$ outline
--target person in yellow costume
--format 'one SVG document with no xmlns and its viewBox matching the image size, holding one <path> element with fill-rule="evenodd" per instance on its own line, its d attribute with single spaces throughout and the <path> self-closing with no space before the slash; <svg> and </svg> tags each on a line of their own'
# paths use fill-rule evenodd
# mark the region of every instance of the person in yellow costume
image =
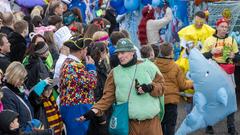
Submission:
<svg viewBox="0 0 240 135">
<path fill-rule="evenodd" d="M 180 38 L 180 45 L 185 48 L 187 48 L 186 44 L 188 44 L 188 42 L 193 42 L 194 46 L 196 46 L 201 50 L 205 40 L 209 37 L 213 35 L 215 33 L 215 29 L 206 24 L 205 25 L 206 19 L 206 14 L 202 11 L 198 11 L 195 15 L 194 20 L 194 24 L 192 24 L 182 29 L 178 32 L 178 34 Z M 187 58 L 184 57 L 185 53 L 185 51 L 183 50 L 180 55 L 179 59 L 176 62 L 183 70 L 185 73 L 189 70 L 189 66 Z"/>
<path fill-rule="evenodd" d="M 201 50 L 205 40 L 209 37 L 213 35 L 215 33 L 215 29 L 206 24 L 205 25 L 206 19 L 206 14 L 202 11 L 198 11 L 195 15 L 194 19 L 194 23 L 182 29 L 178 32 L 179 38 L 180 36 L 180 45 L 185 48 L 187 48 L 187 44 L 189 44 L 189 42 L 193 42 L 193 45 L 198 47 Z M 187 58 L 185 56 L 184 58 L 185 52 L 185 50 L 183 50 L 180 55 L 179 59 L 176 62 L 184 72 L 185 73 L 187 73 L 189 69 L 189 63 Z M 194 90 L 192 89 L 188 89 L 183 92 L 183 95 L 192 95 L 194 94 Z M 182 96 L 186 99 L 187 97 L 187 101 L 192 98 L 191 97 L 186 96 L 188 97 Z M 190 106 L 187 112 L 189 112 L 191 107 Z"/>
<path fill-rule="evenodd" d="M 206 16 L 204 12 L 202 11 L 198 11 L 195 15 L 194 20 L 194 24 L 192 24 L 180 30 L 178 33 L 179 36 L 181 41 L 180 44 L 183 46 L 185 46 L 186 42 L 190 41 L 194 42 L 194 45 L 203 44 L 206 39 L 211 36 L 215 33 L 215 30 L 211 27 L 209 25 L 205 24 L 206 20 Z M 200 48 L 201 50 L 201 47 Z"/>
</svg>

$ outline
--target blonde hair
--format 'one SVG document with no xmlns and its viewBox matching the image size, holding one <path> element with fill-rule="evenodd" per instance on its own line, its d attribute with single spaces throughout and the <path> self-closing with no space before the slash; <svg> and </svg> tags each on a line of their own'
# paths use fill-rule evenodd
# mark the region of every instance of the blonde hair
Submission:
<svg viewBox="0 0 240 135">
<path fill-rule="evenodd" d="M 98 31 L 94 33 L 92 37 L 93 41 L 96 41 L 100 39 L 105 36 L 108 36 L 108 33 L 105 31 Z"/>
<path fill-rule="evenodd" d="M 27 72 L 25 68 L 20 62 L 15 61 L 11 63 L 6 70 L 5 77 L 6 77 L 7 83 L 12 84 L 12 85 L 16 84 L 19 80 L 24 79 L 27 74 Z"/>
<path fill-rule="evenodd" d="M 23 20 L 23 19 L 25 15 L 22 11 L 18 11 L 13 13 L 14 17 L 14 21 L 17 22 L 15 21 L 19 21 Z"/>
<path fill-rule="evenodd" d="M 32 10 L 30 15 L 33 20 L 34 16 L 42 16 L 43 10 L 44 9 L 40 6 L 35 6 L 33 10 Z"/>
</svg>

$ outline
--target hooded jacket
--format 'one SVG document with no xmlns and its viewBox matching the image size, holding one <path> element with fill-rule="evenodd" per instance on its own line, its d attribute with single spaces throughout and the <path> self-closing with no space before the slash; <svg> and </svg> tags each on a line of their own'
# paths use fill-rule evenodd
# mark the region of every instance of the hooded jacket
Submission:
<svg viewBox="0 0 240 135">
<path fill-rule="evenodd" d="M 180 102 L 180 97 L 179 92 L 182 90 L 189 89 L 193 87 L 193 85 L 192 81 L 188 80 L 187 81 L 183 71 L 180 68 L 174 61 L 173 59 L 165 58 L 156 58 L 155 62 L 154 62 L 161 72 L 165 80 L 165 94 L 164 92 L 165 100 L 165 104 L 170 104 L 168 103 L 176 104 Z"/>
<path fill-rule="evenodd" d="M 25 38 L 23 36 L 16 32 L 13 32 L 8 35 L 8 39 L 11 44 L 10 49 L 11 49 L 10 54 L 10 60 L 13 61 L 17 61 L 22 62 L 24 58 L 25 52 L 27 47 L 26 43 L 27 45 Z"/>
<path fill-rule="evenodd" d="M 11 122 L 13 122 L 15 118 L 16 118 L 20 115 L 19 114 L 13 111 L 9 110 L 4 110 L 6 111 L 2 111 L 0 114 L 0 130 L 3 132 L 10 132 L 10 126 Z"/>
</svg>

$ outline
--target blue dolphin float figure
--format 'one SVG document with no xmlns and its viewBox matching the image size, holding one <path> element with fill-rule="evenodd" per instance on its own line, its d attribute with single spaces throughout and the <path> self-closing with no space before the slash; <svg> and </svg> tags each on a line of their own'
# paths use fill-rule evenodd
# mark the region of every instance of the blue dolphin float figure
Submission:
<svg viewBox="0 0 240 135">
<path fill-rule="evenodd" d="M 190 76 L 194 83 L 195 94 L 193 96 L 193 108 L 191 112 L 185 118 L 175 134 L 176 135 L 185 135 L 197 130 L 201 128 L 204 128 L 209 125 L 213 125 L 226 117 L 233 112 L 237 111 L 237 106 L 236 99 L 235 88 L 231 80 L 227 76 L 227 75 L 215 61 L 211 60 L 207 60 L 201 53 L 198 49 L 194 48 L 190 50 L 189 58 L 190 70 Z"/>
</svg>

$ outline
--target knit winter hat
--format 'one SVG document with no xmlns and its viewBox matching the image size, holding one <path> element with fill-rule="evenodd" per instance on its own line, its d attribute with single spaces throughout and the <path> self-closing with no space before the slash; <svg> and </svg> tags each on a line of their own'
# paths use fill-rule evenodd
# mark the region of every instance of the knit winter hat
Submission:
<svg viewBox="0 0 240 135">
<path fill-rule="evenodd" d="M 10 126 L 11 122 L 13 122 L 15 118 L 16 118 L 20 115 L 18 113 L 11 110 L 2 110 L 4 111 L 0 112 L 0 130 L 4 131 L 5 132 L 11 131 L 10 130 Z"/>
<path fill-rule="evenodd" d="M 48 45 L 44 42 L 39 42 L 34 46 L 34 50 L 35 54 L 39 56 L 45 53 L 49 50 Z"/>
<path fill-rule="evenodd" d="M 116 49 L 115 52 L 129 52 L 136 51 L 135 47 L 134 49 L 134 44 L 131 42 L 133 41 L 131 41 L 127 38 L 123 38 L 119 40 L 116 45 Z"/>
</svg>

